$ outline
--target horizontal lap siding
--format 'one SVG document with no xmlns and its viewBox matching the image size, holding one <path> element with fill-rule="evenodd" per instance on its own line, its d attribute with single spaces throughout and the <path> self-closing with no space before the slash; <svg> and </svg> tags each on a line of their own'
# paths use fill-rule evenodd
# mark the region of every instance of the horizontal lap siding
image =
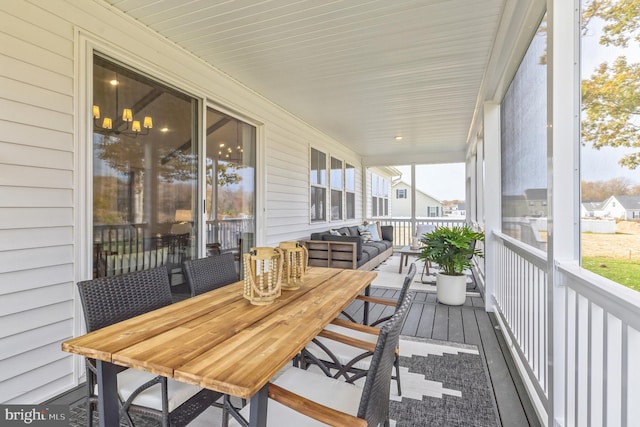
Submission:
<svg viewBox="0 0 640 427">
<path fill-rule="evenodd" d="M 87 106 L 77 105 L 83 94 L 75 94 L 76 78 L 88 64 L 75 63 L 75 53 L 83 48 L 74 42 L 86 38 L 100 45 L 126 48 L 116 60 L 149 68 L 152 76 L 239 114 L 261 124 L 260 141 L 264 161 L 257 170 L 264 189 L 264 210 L 256 213 L 265 225 L 258 236 L 262 245 L 308 237 L 313 230 L 322 230 L 356 221 L 325 222 L 311 225 L 309 219 L 309 146 L 356 166 L 356 215 L 358 222 L 362 217 L 360 157 L 265 98 L 103 3 L 83 0 L 52 1 L 48 0 L 0 1 L 0 121 L 0 323 L 0 373 L 0 403 L 37 403 L 69 389 L 82 373 L 72 357 L 59 350 L 59 343 L 77 333 L 80 322 L 75 316 L 77 304 L 74 283 L 82 270 L 75 262 L 76 258 L 88 266 L 92 254 L 78 254 L 74 245 L 78 238 L 91 231 L 75 228 L 79 215 L 87 208 L 90 216 L 90 201 L 76 190 L 75 183 L 88 180 L 77 166 L 85 153 L 73 151 L 87 143 L 82 135 L 73 136 L 77 125 L 85 116 L 74 117 L 75 112 Z"/>
<path fill-rule="evenodd" d="M 32 403 L 41 401 L 74 383 L 73 358 L 59 350 L 61 342 L 74 335 L 73 238 L 73 193 L 74 161 L 73 145 L 74 107 L 73 27 L 36 7 L 20 1 L 0 4 L 0 100 L 0 373 L 0 403 Z M 41 17 L 42 26 L 23 16 L 27 12 Z"/>
</svg>

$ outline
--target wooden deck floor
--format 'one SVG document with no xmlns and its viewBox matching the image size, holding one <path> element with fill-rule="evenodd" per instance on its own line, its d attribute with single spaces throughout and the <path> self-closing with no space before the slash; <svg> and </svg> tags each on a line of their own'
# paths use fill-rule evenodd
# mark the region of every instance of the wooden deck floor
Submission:
<svg viewBox="0 0 640 427">
<path fill-rule="evenodd" d="M 487 367 L 491 381 L 502 426 L 507 427 L 539 426 L 540 424 L 504 341 L 499 333 L 497 324 L 494 314 L 485 312 L 483 297 L 467 297 L 465 304 L 457 307 L 439 304 L 436 300 L 436 294 L 431 292 L 417 291 L 402 333 L 403 335 L 475 345 L 480 349 L 480 353 Z M 378 288 L 372 288 L 371 295 L 397 299 L 400 290 Z M 384 309 L 376 307 L 371 308 L 369 322 L 374 321 L 381 316 L 390 314 L 388 308 Z M 347 311 L 357 319 L 362 319 L 362 304 Z"/>
</svg>

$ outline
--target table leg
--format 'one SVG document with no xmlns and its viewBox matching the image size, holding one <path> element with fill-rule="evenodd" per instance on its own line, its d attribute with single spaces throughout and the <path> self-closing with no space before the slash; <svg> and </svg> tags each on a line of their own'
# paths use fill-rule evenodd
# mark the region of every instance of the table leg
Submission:
<svg viewBox="0 0 640 427">
<path fill-rule="evenodd" d="M 98 408 L 100 423 L 100 427 L 110 427 L 119 425 L 120 411 L 120 405 L 117 392 L 117 378 L 118 366 L 111 363 L 97 360 L 96 366 L 97 370 L 98 398 Z"/>
<path fill-rule="evenodd" d="M 369 303 L 368 301 L 364 301 L 364 306 L 363 323 L 364 325 L 368 325 L 369 310 Z M 365 296 L 370 296 L 370 286 L 365 287 Z"/>
<path fill-rule="evenodd" d="M 401 253 L 400 256 L 399 270 L 399 274 L 403 273 L 402 272 L 403 266 L 403 260 L 405 256 L 405 255 Z"/>
<path fill-rule="evenodd" d="M 250 410 L 249 427 L 266 427 L 267 423 L 267 415 L 268 393 L 269 385 L 268 383 L 260 389 L 256 394 L 251 397 L 250 404 Z"/>
</svg>

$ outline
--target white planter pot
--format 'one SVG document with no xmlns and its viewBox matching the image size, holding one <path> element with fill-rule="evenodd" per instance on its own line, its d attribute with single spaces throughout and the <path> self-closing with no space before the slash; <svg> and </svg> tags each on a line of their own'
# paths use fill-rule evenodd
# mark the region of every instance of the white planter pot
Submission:
<svg viewBox="0 0 640 427">
<path fill-rule="evenodd" d="M 466 275 L 456 276 L 445 275 L 441 273 L 437 273 L 436 278 L 437 294 L 438 302 L 449 305 L 461 305 L 465 302 L 466 296 Z"/>
</svg>

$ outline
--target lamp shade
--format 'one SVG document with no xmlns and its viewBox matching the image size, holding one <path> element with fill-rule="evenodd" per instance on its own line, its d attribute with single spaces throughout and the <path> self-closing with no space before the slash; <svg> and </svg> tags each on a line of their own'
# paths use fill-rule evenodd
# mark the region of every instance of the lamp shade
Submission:
<svg viewBox="0 0 640 427">
<path fill-rule="evenodd" d="M 131 122 L 133 118 L 132 111 L 131 109 L 126 108 L 123 110 L 122 119 L 123 121 L 127 122 Z"/>
<path fill-rule="evenodd" d="M 178 222 L 191 222 L 192 220 L 192 211 L 190 210 L 176 210 L 175 217 L 175 221 Z"/>
</svg>

